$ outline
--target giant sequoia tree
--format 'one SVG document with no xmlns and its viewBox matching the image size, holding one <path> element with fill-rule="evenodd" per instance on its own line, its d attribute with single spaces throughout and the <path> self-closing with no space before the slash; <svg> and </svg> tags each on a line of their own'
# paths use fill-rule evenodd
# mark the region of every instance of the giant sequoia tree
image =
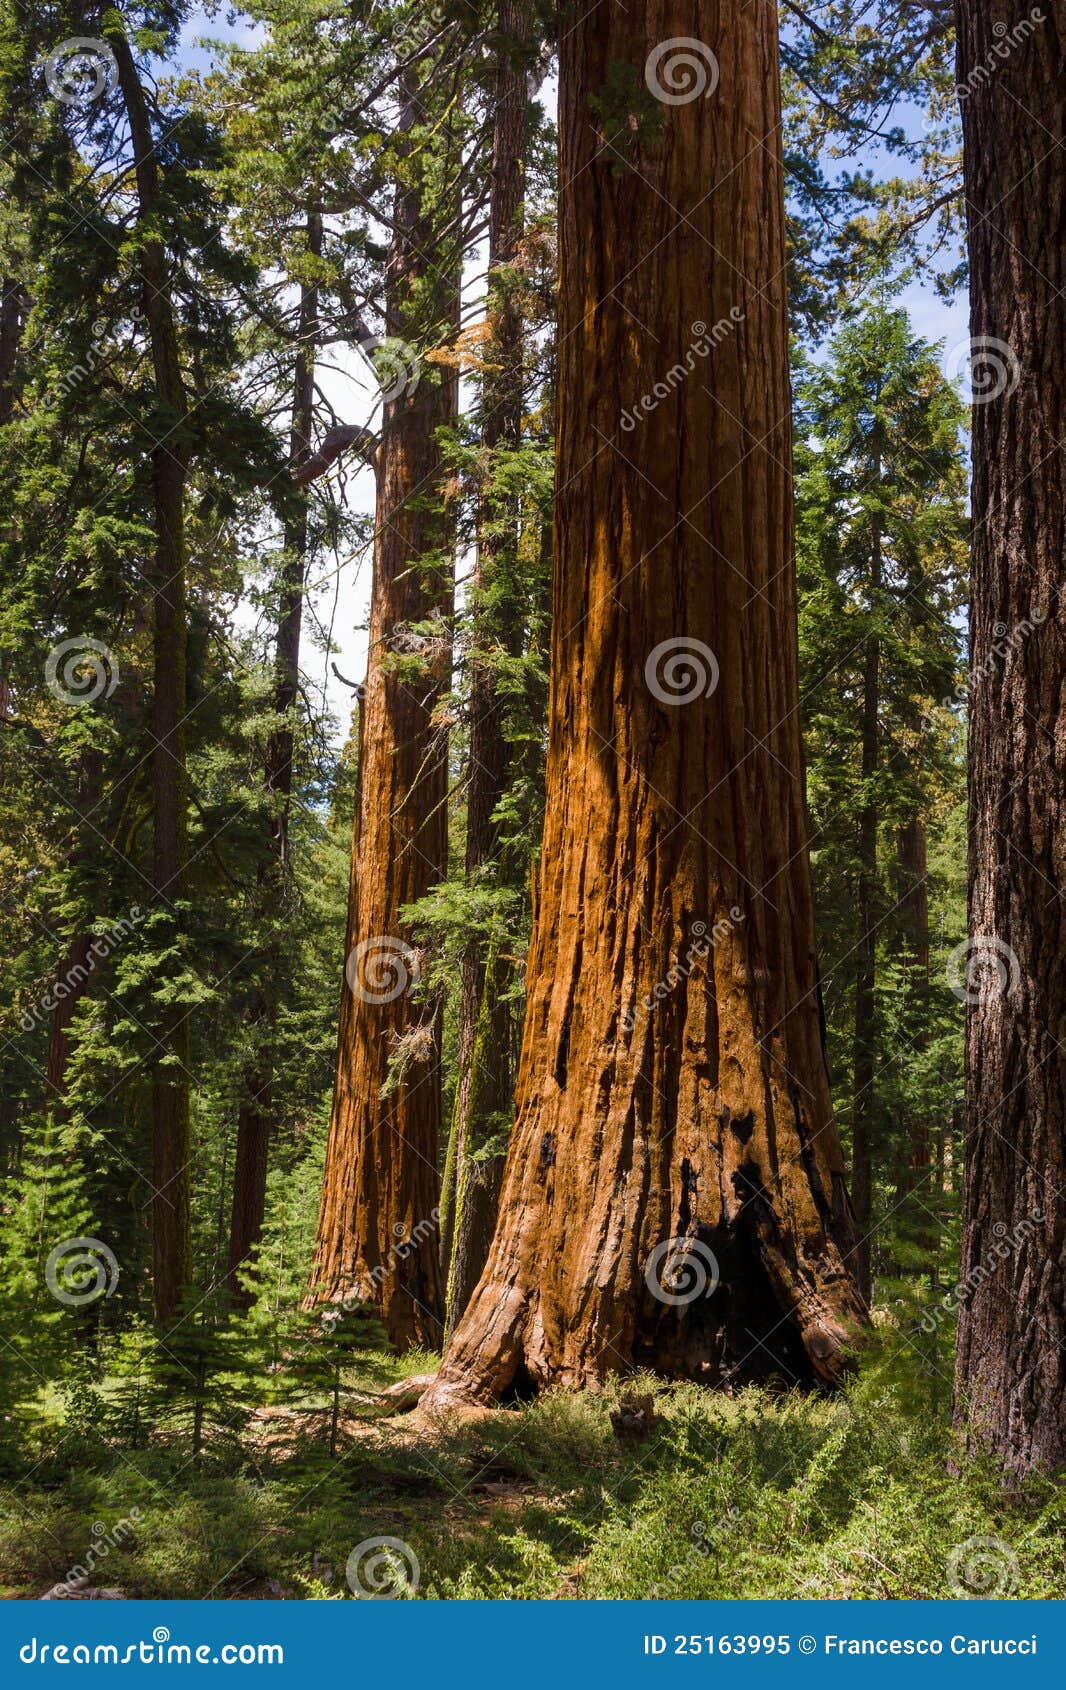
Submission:
<svg viewBox="0 0 1066 1690">
<path fill-rule="evenodd" d="M 1017 0 L 996 15 L 1011 27 L 1012 52 L 1002 53 L 1001 24 L 973 0 L 959 0 L 959 82 L 970 91 L 963 105 L 974 369 L 972 683 L 970 762 L 970 938 L 965 1219 L 957 1383 L 957 1418 L 1015 1470 L 1066 1462 L 1066 1354 L 1062 1342 L 1062 1311 L 1066 1295 L 1066 1059 L 1063 1052 L 1066 973 L 1062 902 L 1066 829 L 1060 752 L 1066 660 L 1061 598 L 1066 537 L 1066 294 L 1066 250 L 1062 237 L 1064 162 L 1059 140 L 1066 122 L 1066 4 L 1050 0 L 1037 26 Z"/>
<path fill-rule="evenodd" d="M 513 1386 L 588 1382 L 635 1363 L 714 1383 L 769 1374 L 836 1381 L 864 1308 L 848 1269 L 853 1226 L 829 1095 L 819 1016 L 797 702 L 795 589 L 791 550 L 790 438 L 776 23 L 767 8 L 656 3 L 628 10 L 600 0 L 563 28 L 561 55 L 559 379 L 552 696 L 545 829 L 514 1129 L 489 1262 L 427 1401 L 494 1396 Z"/>
<path fill-rule="evenodd" d="M 432 1222 L 439 1191 L 437 1157 L 442 1108 L 437 1015 L 413 997 L 419 967 L 404 909 L 445 876 L 447 861 L 447 738 L 433 712 L 449 678 L 446 637 L 454 588 L 440 495 L 443 466 L 439 430 L 454 418 L 458 386 L 452 372 L 420 371 L 411 340 L 431 347 L 454 331 L 459 276 L 438 240 L 454 190 L 459 162 L 447 144 L 435 154 L 416 139 L 434 66 L 424 59 L 403 78 L 404 179 L 396 195 L 387 278 L 386 330 L 399 347 L 400 371 L 392 368 L 377 464 L 377 506 L 368 667 L 360 714 L 359 770 L 336 1081 L 312 1279 L 313 1295 L 330 1302 L 354 1295 L 381 1308 L 391 1339 L 400 1346 L 439 1342 L 443 1304 L 437 1237 Z"/>
<path fill-rule="evenodd" d="M 450 1328 L 464 1308 L 484 1265 L 493 1230 L 503 1157 L 486 1153 L 495 1121 L 510 1110 L 513 1080 L 511 1012 L 504 999 L 507 964 L 500 958 L 498 936 L 485 943 L 475 934 L 463 955 L 459 1013 L 458 1077 L 449 1164 L 453 1166 L 454 1202 L 446 1245 L 448 1260 L 447 1323 Z M 502 854 L 498 811 L 511 772 L 504 711 L 493 655 L 500 650 L 514 656 L 522 644 L 524 609 L 515 585 L 519 516 L 513 487 L 490 487 L 481 496 L 475 572 L 471 588 L 471 634 L 465 874 L 474 889 L 507 875 L 494 861 Z M 482 397 L 482 442 L 487 459 L 498 447 L 516 451 L 521 443 L 523 408 L 523 326 L 512 272 L 522 231 L 529 104 L 527 94 L 530 25 L 523 6 L 515 0 L 502 0 L 499 8 L 489 220 L 489 337 Z"/>
</svg>

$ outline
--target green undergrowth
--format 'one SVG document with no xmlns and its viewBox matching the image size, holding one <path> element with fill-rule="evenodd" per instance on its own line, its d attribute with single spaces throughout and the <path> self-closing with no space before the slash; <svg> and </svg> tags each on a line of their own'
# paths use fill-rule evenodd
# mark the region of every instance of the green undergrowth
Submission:
<svg viewBox="0 0 1066 1690">
<path fill-rule="evenodd" d="M 10 1595 L 38 1595 L 94 1554 L 90 1582 L 120 1588 L 128 1597 L 257 1597 L 351 1599 L 347 1567 L 367 1594 L 387 1588 L 406 1598 L 935 1598 L 963 1594 L 1030 1598 L 1066 1595 L 1063 1487 L 1046 1478 L 1008 1489 L 992 1468 L 966 1459 L 953 1443 L 940 1393 L 935 1411 L 912 1387 L 913 1361 L 885 1346 L 869 1356 L 848 1390 L 832 1397 L 751 1388 L 732 1396 L 640 1375 L 599 1394 L 552 1391 L 532 1403 L 426 1433 L 406 1417 L 346 1408 L 344 1439 L 330 1461 L 317 1420 L 279 1447 L 245 1430 L 211 1442 L 196 1463 L 180 1436 L 159 1431 L 135 1448 L 80 1423 L 49 1426 L 32 1459 L 0 1482 L 0 1583 Z M 617 1436 L 610 1413 L 624 1395 L 654 1398 L 653 1422 L 638 1438 Z M 349 1393 L 378 1390 L 413 1367 L 366 1355 L 346 1383 Z"/>
</svg>

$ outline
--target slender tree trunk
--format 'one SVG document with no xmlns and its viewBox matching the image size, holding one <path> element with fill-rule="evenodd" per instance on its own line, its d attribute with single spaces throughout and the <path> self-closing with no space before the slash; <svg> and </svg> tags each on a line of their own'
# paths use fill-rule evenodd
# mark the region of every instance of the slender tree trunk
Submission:
<svg viewBox="0 0 1066 1690">
<path fill-rule="evenodd" d="M 855 1274 L 864 1299 L 869 1300 L 871 1292 L 872 1150 L 871 1138 L 875 1104 L 874 1088 L 875 1074 L 876 901 L 878 812 L 871 788 L 879 763 L 880 649 L 876 633 L 867 638 L 864 656 L 862 742 L 862 771 L 864 798 L 860 819 L 857 898 L 858 940 L 858 966 L 855 985 L 852 1087 L 852 1197 L 858 1237 L 855 1258 Z M 872 613 L 877 614 L 882 572 L 880 528 L 876 517 L 872 526 L 870 568 L 870 600 Z M 872 479 L 875 486 L 880 477 L 880 456 L 875 454 Z"/>
<path fill-rule="evenodd" d="M 91 933 L 76 933 L 70 940 L 57 966 L 56 981 L 57 995 L 51 1018 L 46 1070 L 46 1107 L 53 1122 L 64 1116 L 68 1069 L 71 1052 L 71 1030 L 77 1009 L 89 983 L 94 962 Z M 99 802 L 102 777 L 102 759 L 94 748 L 86 748 L 81 754 L 78 779 L 78 812 L 82 815 L 91 814 Z M 96 841 L 82 839 L 78 845 L 71 867 L 84 866 L 91 857 Z"/>
<path fill-rule="evenodd" d="M 158 906 L 167 910 L 185 898 L 188 853 L 186 739 L 186 563 L 184 501 L 188 447 L 184 426 L 187 410 L 165 248 L 157 231 L 161 212 L 160 169 L 143 89 L 121 19 L 104 24 L 115 58 L 131 137 L 141 230 L 137 235 L 143 310 L 148 326 L 158 407 L 156 423 L 161 435 L 151 454 L 156 546 L 152 600 L 154 623 L 153 641 L 152 774 L 154 829 L 153 882 Z M 178 1004 L 161 1012 L 159 1034 L 162 1048 L 153 1081 L 153 1154 L 152 1158 L 153 1294 L 155 1319 L 165 1325 L 177 1314 L 190 1272 L 189 1172 L 190 1126 L 188 1014 Z M 174 919 L 174 938 L 180 938 L 181 913 Z"/>
<path fill-rule="evenodd" d="M 903 1025 L 904 1038 L 919 1058 L 929 1043 L 928 1025 L 930 976 L 927 841 L 924 820 L 916 813 L 899 829 L 897 837 L 898 907 L 909 977 L 909 987 Z M 897 1171 L 893 1211 L 897 1224 L 924 1253 L 919 1272 L 934 1271 L 939 1245 L 939 1214 L 943 1203 L 934 1183 L 933 1151 L 934 1135 L 922 1104 L 917 1112 L 903 1121 L 894 1150 Z M 904 1260 L 902 1271 L 913 1271 Z"/>
<path fill-rule="evenodd" d="M 513 1035 L 508 1007 L 500 1001 L 508 969 L 494 946 L 473 942 L 463 958 L 459 1014 L 458 1078 L 453 1128 L 455 1196 L 448 1263 L 447 1330 L 453 1328 L 482 1272 L 491 1241 L 505 1158 L 481 1155 L 493 1126 L 513 1100 Z M 527 127 L 528 10 L 521 0 L 502 0 L 499 11 L 489 243 L 491 339 L 487 348 L 482 439 L 487 457 L 502 447 L 519 448 L 523 408 L 523 327 L 513 285 L 502 271 L 514 262 L 522 232 Z M 497 494 L 483 499 L 472 597 L 466 861 L 467 883 L 478 885 L 499 853 L 499 832 L 494 816 L 506 789 L 510 766 L 492 650 L 515 652 L 521 640 L 521 610 L 514 587 L 519 514 Z M 504 870 L 497 864 L 496 883 Z"/>
<path fill-rule="evenodd" d="M 911 1012 L 908 1018 L 915 1051 L 924 1051 L 929 1043 L 927 1020 L 930 973 L 927 841 L 924 820 L 916 813 L 901 827 L 898 834 L 899 907 L 908 950 L 910 968 Z M 911 1122 L 907 1141 L 901 1151 L 905 1169 L 902 1182 L 904 1190 L 912 1189 L 927 1174 L 931 1164 L 931 1139 L 929 1123 L 923 1113 Z"/>
<path fill-rule="evenodd" d="M 20 0 L 13 0 L 0 21 L 0 51 L 3 57 L 4 81 L 0 118 L 10 160 L 6 191 L 10 217 L 26 218 L 29 210 L 29 186 L 42 187 L 47 179 L 40 174 L 37 142 L 31 141 L 30 114 L 35 109 L 30 94 L 30 82 L 41 20 L 31 21 L 27 6 Z M 16 274 L 0 277 L 0 428 L 10 422 L 14 414 L 17 366 L 29 302 L 22 279 Z"/>
<path fill-rule="evenodd" d="M 933 1174 L 938 1215 L 942 1210 L 947 1189 L 946 1145 L 948 1126 L 942 1117 L 938 1119 L 935 1137 L 935 1158 Z M 930 1289 L 934 1293 L 941 1288 L 941 1264 L 943 1248 L 943 1229 L 938 1225 L 934 1234 L 932 1259 L 930 1267 Z M 950 1125 L 954 1126 L 954 1116 Z"/>
<path fill-rule="evenodd" d="M 71 1026 L 90 974 L 91 936 L 79 933 L 70 942 L 63 954 L 56 973 L 56 985 L 65 988 L 57 998 L 51 1017 L 46 1073 L 46 1099 L 49 1115 L 55 1120 L 63 1113 L 67 1074 L 71 1050 Z"/>
<path fill-rule="evenodd" d="M 1066 688 L 1066 627 L 1062 597 L 1066 543 L 1066 255 L 1062 226 L 1066 157 L 1056 142 L 1066 130 L 1066 2 L 1050 0 L 1036 11 L 1016 0 L 996 9 L 958 0 L 958 82 L 974 91 L 963 105 L 974 368 L 973 471 L 972 713 L 970 727 L 970 948 L 962 1281 L 972 1288 L 960 1305 L 956 1386 L 957 1421 L 1016 1473 L 1066 1464 L 1066 1002 L 1066 794 L 1061 773 L 1062 701 Z"/>
<path fill-rule="evenodd" d="M 796 612 L 791 530 L 790 431 L 777 34 L 771 10 L 728 4 L 712 19 L 696 0 L 626 9 L 603 0 L 582 11 L 563 35 L 561 57 L 559 400 L 552 682 L 545 824 L 514 1127 L 489 1262 L 426 1401 L 439 1404 L 555 1382 L 588 1383 L 635 1364 L 719 1384 L 767 1375 L 836 1381 L 864 1308 L 845 1263 L 854 1239 L 819 1027 L 798 707 Z M 721 69 L 714 96 L 658 108 L 642 91 L 661 42 L 709 35 Z"/>
<path fill-rule="evenodd" d="M 477 962 L 482 995 L 472 1023 L 474 961 L 464 958 L 460 1030 L 460 1069 L 455 1107 L 454 1190 L 447 1262 L 446 1335 L 450 1333 L 467 1304 L 486 1261 L 492 1239 L 505 1158 L 502 1154 L 478 1155 L 492 1127 L 513 1096 L 511 1055 L 513 1042 L 510 1014 L 500 999 L 504 976 L 503 967 L 494 949 Z"/>
<path fill-rule="evenodd" d="M 912 961 L 916 989 L 920 992 L 929 981 L 929 922 L 927 840 L 923 818 L 916 813 L 901 827 L 898 834 L 899 907 Z M 918 1035 L 924 1044 L 928 1042 L 924 1029 L 918 1028 Z"/>
<path fill-rule="evenodd" d="M 25 293 L 20 282 L 14 278 L 0 279 L 0 427 L 10 422 L 14 413 L 15 375 L 26 305 Z"/>
<path fill-rule="evenodd" d="M 345 974 L 340 1005 L 338 1064 L 310 1293 L 313 1300 L 339 1301 L 355 1296 L 378 1308 L 396 1347 L 440 1344 L 443 1303 L 438 1237 L 429 1222 L 437 1211 L 441 1093 L 438 1010 L 411 997 L 419 969 L 411 932 L 400 912 L 444 877 L 447 865 L 447 735 L 433 712 L 450 679 L 450 641 L 412 661 L 410 629 L 435 618 L 450 624 L 455 585 L 446 522 L 439 511 L 443 461 L 436 431 L 456 417 L 457 380 L 445 369 L 437 381 L 425 367 L 416 385 L 407 379 L 386 406 L 378 469 L 376 533 L 367 676 L 361 705 L 359 795 L 354 831 Z M 419 324 L 452 333 L 457 315 L 458 275 L 435 249 L 432 201 L 424 163 L 412 154 L 410 179 L 398 191 L 387 280 L 386 335 L 409 342 L 415 330 L 411 295 L 421 291 Z M 416 122 L 418 88 L 408 79 L 405 127 Z M 389 1081 L 390 1055 L 403 1051 L 404 1073 Z"/>
<path fill-rule="evenodd" d="M 298 694 L 301 633 L 308 537 L 307 493 L 301 487 L 292 489 L 290 511 L 284 526 L 284 550 L 275 659 L 274 719 L 266 744 L 264 784 L 271 801 L 269 855 L 257 876 L 260 901 L 265 920 L 274 921 L 285 900 L 294 738 L 292 716 Z M 229 1251 L 230 1301 L 237 1306 L 248 1306 L 252 1296 L 238 1281 L 238 1270 L 254 1257 L 262 1229 L 266 1191 L 280 956 L 276 940 L 270 940 L 264 960 L 264 974 L 251 1009 L 255 1048 L 244 1076 L 244 1092 L 238 1118 Z M 313 428 L 315 350 L 318 331 L 318 288 L 305 284 L 301 296 L 290 437 L 290 461 L 295 467 L 310 454 Z M 312 211 L 307 218 L 308 251 L 318 257 L 322 246 L 322 216 Z"/>
</svg>

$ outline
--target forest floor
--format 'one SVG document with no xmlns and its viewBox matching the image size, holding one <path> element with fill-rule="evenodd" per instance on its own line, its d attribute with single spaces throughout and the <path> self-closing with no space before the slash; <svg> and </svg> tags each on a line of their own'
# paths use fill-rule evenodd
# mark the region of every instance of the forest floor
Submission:
<svg viewBox="0 0 1066 1690">
<path fill-rule="evenodd" d="M 335 1459 L 328 1455 L 329 1416 L 320 1409 L 261 1409 L 243 1418 L 238 1435 L 210 1434 L 199 1462 L 192 1459 L 185 1432 L 159 1433 L 138 1449 L 100 1431 L 100 1414 L 71 1412 L 45 1434 L 32 1466 L 0 1475 L 0 1595 L 37 1597 L 88 1564 L 90 1583 L 132 1597 L 336 1599 L 383 1589 L 418 1598 L 922 1598 L 966 1594 L 1033 1598 L 1066 1596 L 1066 1490 L 1038 1479 L 1007 1493 L 994 1471 L 965 1462 L 951 1441 L 947 1392 L 934 1376 L 924 1394 L 914 1392 L 912 1362 L 888 1345 L 871 1355 L 847 1391 L 833 1398 L 752 1388 L 731 1396 L 646 1376 L 598 1394 L 548 1393 L 532 1403 L 446 1425 L 384 1410 L 376 1398 L 385 1383 L 428 1368 L 434 1358 L 361 1355 L 347 1380 Z M 652 1397 L 652 1416 L 631 1433 L 611 1420 L 622 1398 Z"/>
</svg>

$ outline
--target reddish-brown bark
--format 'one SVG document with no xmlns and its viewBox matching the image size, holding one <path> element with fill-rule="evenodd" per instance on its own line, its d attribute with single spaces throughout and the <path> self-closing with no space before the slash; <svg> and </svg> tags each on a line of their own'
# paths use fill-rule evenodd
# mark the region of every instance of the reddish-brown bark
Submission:
<svg viewBox="0 0 1066 1690">
<path fill-rule="evenodd" d="M 411 664 L 411 625 L 450 617 L 454 590 L 446 524 L 439 511 L 443 460 L 435 431 L 455 417 L 457 381 L 448 370 L 436 381 L 426 368 L 415 388 L 408 382 L 386 409 L 378 457 L 377 521 L 367 674 L 360 715 L 359 794 L 353 841 L 345 974 L 340 1007 L 338 1064 L 311 1287 L 312 1299 L 329 1302 L 357 1296 L 379 1309 L 395 1345 L 439 1345 L 443 1308 L 436 1216 L 441 1099 L 438 1015 L 411 995 L 418 966 L 401 908 L 423 896 L 446 872 L 447 737 L 433 710 L 449 680 L 449 650 L 440 649 Z M 434 219 L 414 160 L 411 182 L 398 192 L 389 267 L 386 335 L 411 339 L 411 290 L 437 275 L 438 334 L 454 325 L 457 289 L 434 249 Z M 384 1093 L 390 1059 L 402 1039 L 409 1059 L 401 1078 Z M 413 96 L 407 121 L 416 120 Z"/>
<path fill-rule="evenodd" d="M 510 1008 L 501 1001 L 509 967 L 482 942 L 473 941 L 463 957 L 459 1012 L 458 1074 L 450 1161 L 455 1158 L 454 1216 L 448 1235 L 447 1324 L 449 1331 L 463 1311 L 483 1269 L 492 1237 L 504 1160 L 503 1154 L 481 1155 L 491 1126 L 512 1103 L 517 1037 Z M 486 349 L 482 438 L 486 453 L 520 444 L 523 408 L 522 324 L 512 280 L 507 274 L 521 240 L 528 116 L 528 15 L 520 0 L 503 0 L 499 8 L 489 240 L 491 338 Z M 466 859 L 467 880 L 475 885 L 499 852 L 499 830 L 494 817 L 506 789 L 510 762 L 491 651 L 519 649 L 524 608 L 513 589 L 518 516 L 505 500 L 490 493 L 483 499 L 472 595 Z"/>
<path fill-rule="evenodd" d="M 994 10 L 970 0 L 958 0 L 958 82 L 970 90 L 963 107 L 974 364 L 973 479 L 972 706 L 970 728 L 970 970 L 963 1240 L 956 1390 L 956 1419 L 1015 1472 L 1066 1465 L 1066 1349 L 1063 1344 L 1066 1270 L 1066 793 L 1063 782 L 1066 639 L 1062 597 L 1066 535 L 1066 248 L 1062 233 L 1066 159 L 1059 144 L 1066 127 L 1066 3 L 1052 0 L 1034 10 L 1015 1 Z"/>
<path fill-rule="evenodd" d="M 783 203 L 776 24 L 770 8 L 688 3 L 625 8 L 600 0 L 569 23 L 561 45 L 559 404 L 551 715 L 545 828 L 514 1129 L 490 1260 L 427 1400 L 431 1405 L 557 1381 L 582 1384 L 636 1364 L 716 1383 L 768 1375 L 837 1381 L 864 1308 L 846 1264 L 854 1239 L 819 1027 L 798 711 Z M 644 92 L 646 62 L 660 42 L 697 37 L 718 56 L 721 77 L 712 96 L 658 108 Z M 664 641 L 686 641 L 693 685 L 670 688 Z M 713 1252 L 720 1285 L 688 1298 Z M 617 108 L 628 66 L 632 116 Z M 689 358 L 722 321 L 716 345 Z"/>
</svg>

